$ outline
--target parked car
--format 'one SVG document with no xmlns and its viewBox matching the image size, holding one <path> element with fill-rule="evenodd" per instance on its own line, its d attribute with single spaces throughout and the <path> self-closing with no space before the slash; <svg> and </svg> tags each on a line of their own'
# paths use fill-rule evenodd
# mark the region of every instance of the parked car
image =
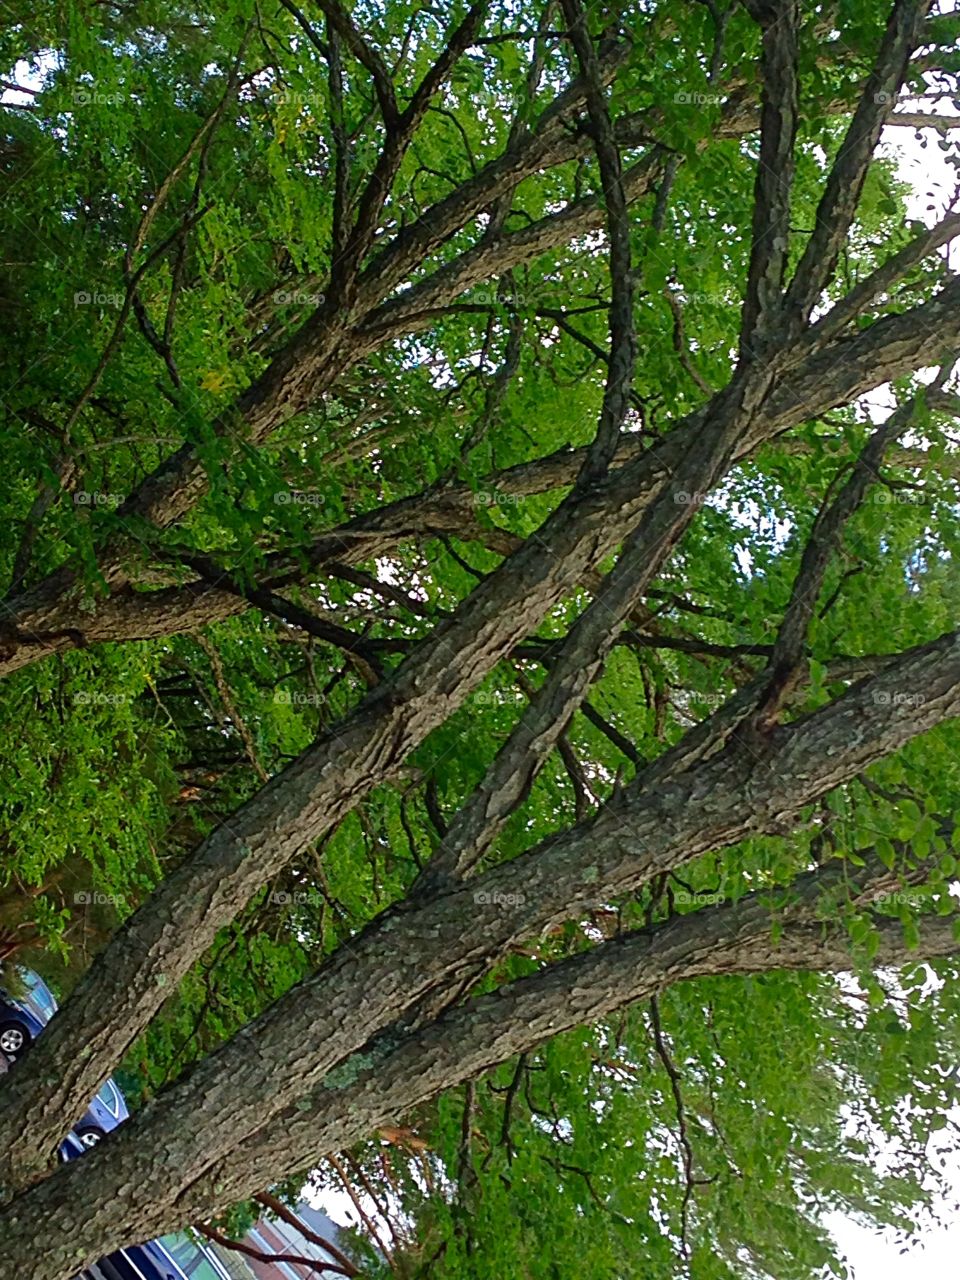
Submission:
<svg viewBox="0 0 960 1280">
<path fill-rule="evenodd" d="M 124 1096 L 115 1081 L 110 1076 L 94 1097 L 84 1115 L 75 1127 L 74 1132 L 78 1135 L 85 1146 L 93 1146 L 107 1133 L 111 1131 L 130 1116 Z"/>
<path fill-rule="evenodd" d="M 17 968 L 17 975 L 24 988 L 23 993 L 15 995 L 0 987 L 0 1048 L 7 1058 L 14 1061 L 20 1058 L 29 1048 L 35 1038 L 42 1032 L 57 1008 L 56 1000 L 40 976 L 25 968 Z"/>
<path fill-rule="evenodd" d="M 52 1018 L 58 1007 L 56 999 L 38 974 L 26 968 L 18 967 L 17 977 L 23 989 L 21 994 L 0 988 L 0 1050 L 9 1061 L 16 1061 L 24 1055 Z M 123 1095 L 113 1079 L 109 1078 L 95 1096 L 74 1131 L 86 1147 L 92 1146 L 130 1116 Z"/>
<path fill-rule="evenodd" d="M 152 1244 L 145 1244 L 111 1254 L 81 1273 L 75 1280 L 189 1280 L 176 1262 L 161 1250 L 155 1250 Z"/>
</svg>

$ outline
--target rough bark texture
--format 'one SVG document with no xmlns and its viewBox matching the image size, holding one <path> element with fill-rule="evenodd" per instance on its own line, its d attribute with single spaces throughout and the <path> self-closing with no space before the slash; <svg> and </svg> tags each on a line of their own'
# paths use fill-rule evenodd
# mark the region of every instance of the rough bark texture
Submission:
<svg viewBox="0 0 960 1280">
<path fill-rule="evenodd" d="M 149 1239 L 185 1219 L 214 1213 L 259 1186 L 296 1153 L 300 1164 L 340 1150 L 446 1088 L 462 1082 L 560 1032 L 597 1019 L 675 983 L 697 977 L 769 972 L 778 969 L 847 970 L 851 965 L 849 940 L 840 928 L 811 919 L 818 895 L 837 880 L 826 871 L 810 875 L 795 884 L 795 902 L 781 914 L 761 892 L 737 904 L 705 909 L 653 929 L 627 935 L 456 1008 L 423 1032 L 375 1041 L 301 1105 L 289 1109 L 245 1146 L 239 1160 L 225 1161 L 166 1201 L 143 1195 L 143 1179 L 152 1177 L 152 1149 L 124 1144 L 125 1134 L 110 1138 L 80 1162 L 73 1162 L 13 1204 L 3 1218 L 3 1278 L 32 1274 L 39 1280 L 68 1280 L 80 1266 L 125 1241 Z M 960 949 L 950 919 L 928 919 L 920 947 L 911 951 L 904 942 L 900 922 L 878 918 L 877 965 L 894 965 L 953 954 Z M 172 1156 L 189 1159 L 191 1146 L 177 1130 L 169 1135 Z M 204 1101 L 210 1120 L 216 1116 L 216 1098 Z M 775 940 L 771 925 L 778 915 L 783 917 Z M 33 1262 L 42 1252 L 40 1271 Z"/>
<path fill-rule="evenodd" d="M 758 113 L 746 77 L 735 85 L 720 115 L 719 137 L 762 128 L 740 359 L 728 385 L 648 448 L 624 433 L 633 344 L 628 202 L 654 189 L 668 171 L 665 151 L 650 135 L 658 112 L 612 120 L 604 89 L 626 54 L 621 45 L 595 47 L 579 2 L 563 2 L 581 73 L 530 129 L 514 130 L 505 152 L 379 248 L 380 213 L 424 110 L 482 21 L 482 6 L 472 8 L 402 110 L 385 65 L 338 5 L 322 5 L 342 41 L 371 77 L 386 131 L 382 149 L 358 196 L 323 303 L 215 428 L 224 433 L 239 418 L 254 445 L 323 397 L 368 352 L 424 328 L 469 287 L 608 223 L 614 283 L 607 385 L 596 441 L 504 472 L 489 483 L 504 495 L 573 486 L 536 534 L 518 547 L 502 537 L 506 560 L 358 706 L 221 825 L 118 931 L 25 1061 L 1 1085 L 0 1123 L 0 1276 L 61 1280 L 110 1249 L 205 1215 L 550 1035 L 691 977 L 788 967 L 838 970 L 850 962 L 846 939 L 810 915 L 831 871 L 801 878 L 776 945 L 762 896 L 695 914 L 619 939 L 481 998 L 460 1003 L 465 983 L 488 970 L 507 949 L 715 849 L 788 824 L 803 807 L 960 711 L 960 633 L 953 632 L 897 656 L 819 711 L 786 725 L 755 715 L 768 678 L 758 677 L 618 793 L 596 816 L 467 881 L 464 877 L 516 809 L 595 677 L 620 628 L 689 525 L 701 500 L 735 464 L 781 433 L 960 348 L 960 279 L 913 309 L 855 329 L 860 310 L 945 241 L 944 229 L 918 237 L 814 326 L 807 325 L 850 228 L 890 94 L 898 89 L 929 5 L 897 0 L 847 138 L 828 176 L 816 228 L 787 285 L 798 34 L 796 9 L 752 0 L 747 8 L 763 26 L 763 111 Z M 493 669 L 618 548 L 619 559 L 569 633 L 527 715 L 451 826 L 450 840 L 411 895 L 380 916 L 311 976 L 158 1097 L 94 1153 L 43 1179 L 52 1149 L 181 978 L 261 886 L 391 776 Z M 169 560 L 150 570 L 165 585 L 146 591 L 128 572 L 122 540 L 103 545 L 99 560 L 110 593 L 88 610 L 70 563 L 8 602 L 0 644 L 0 675 L 78 643 L 153 637 L 204 626 L 249 606 L 236 592 L 169 577 Z M 372 560 L 408 539 L 480 534 L 469 489 L 452 484 L 357 517 L 319 537 L 308 557 L 313 569 Z M 516 231 L 492 221 L 493 232 L 439 266 L 431 256 L 527 177 L 597 151 L 604 197 L 586 196 Z M 203 498 L 209 477 L 186 445 L 143 481 L 119 514 L 166 529 Z M 810 608 L 790 610 L 776 655 L 793 670 L 801 662 Z M 800 580 L 819 589 L 834 536 L 820 524 Z M 948 921 L 925 919 L 925 955 L 954 953 Z M 879 920 L 882 962 L 907 960 L 898 926 Z M 267 592 L 292 582 L 297 558 L 277 556 L 267 565 Z M 625 169 L 620 152 L 641 146 L 644 153 Z"/>
<path fill-rule="evenodd" d="M 774 388 L 735 447 L 734 459 L 746 457 L 762 443 L 804 421 L 923 366 L 934 364 L 957 344 L 960 333 L 960 283 L 954 280 L 933 300 L 900 315 L 889 316 L 866 329 L 821 346 L 815 326 L 800 344 L 811 353 Z M 77 582 L 71 570 L 65 569 L 8 603 L 0 651 L 0 677 L 50 654 L 84 644 L 154 637 L 195 628 L 247 607 L 231 595 L 197 584 L 153 592 L 134 591 L 117 570 L 112 595 L 91 609 L 77 598 Z M 354 562 L 382 556 L 404 539 L 470 531 L 472 491 L 460 487 L 419 498 L 404 499 L 377 512 L 357 517 L 317 541 L 310 558 L 318 566 L 331 559 Z M 614 458 L 625 461 L 598 492 L 598 502 L 610 506 L 611 538 L 599 544 L 591 564 L 608 552 L 650 498 L 653 489 L 676 470 L 702 425 L 701 413 L 678 423 L 658 446 L 638 457 L 640 442 L 629 439 L 622 441 Z M 495 491 L 509 496 L 543 492 L 572 482 L 585 453 L 570 449 L 513 469 L 495 478 Z"/>
<path fill-rule="evenodd" d="M 591 566 L 612 549 L 690 454 L 690 442 L 705 424 L 702 412 L 653 449 L 613 473 L 585 494 L 570 495 L 545 523 L 538 538 L 529 540 L 471 595 L 461 608 L 347 719 L 263 788 L 171 875 L 117 933 L 34 1050 L 36 1071 L 31 1084 L 14 1074 L 4 1088 L 5 1106 L 0 1128 L 0 1186 L 13 1186 L 27 1170 L 42 1168 L 59 1135 L 64 1115 L 80 1114 L 107 1069 L 116 1064 L 190 966 L 265 881 L 334 824 L 368 789 L 390 777 L 418 744 L 460 704 L 511 647 L 534 630 L 552 605 L 572 589 Z M 907 315 L 888 318 L 803 360 L 792 376 L 773 388 L 738 439 L 743 453 L 784 428 L 929 360 L 947 344 L 960 342 L 960 282 L 953 282 L 937 299 Z M 691 509 L 674 503 L 674 513 Z"/>
<path fill-rule="evenodd" d="M 715 755 L 647 788 L 642 773 L 617 804 L 592 821 L 418 908 L 389 911 L 322 968 L 156 1100 L 103 1147 L 111 1188 L 98 1212 L 85 1191 L 85 1206 L 101 1229 L 121 1196 L 130 1216 L 112 1228 L 111 1241 L 122 1239 L 138 1216 L 179 1197 L 184 1186 L 200 1181 L 239 1144 L 238 1166 L 248 1169 L 244 1139 L 269 1126 L 265 1120 L 317 1088 L 333 1068 L 347 1060 L 347 1076 L 364 1057 L 348 1062 L 377 1029 L 398 1022 L 420 995 L 455 986 L 456 975 L 489 961 L 508 946 L 714 848 L 758 832 L 777 829 L 805 805 L 925 729 L 960 713 L 960 635 L 953 633 L 902 658 L 876 678 L 863 682 L 829 707 L 768 736 L 761 744 L 733 742 Z M 0 1221 L 0 1232 L 18 1229 L 20 1200 Z M 895 693 L 923 688 L 923 703 L 902 704 Z"/>
</svg>

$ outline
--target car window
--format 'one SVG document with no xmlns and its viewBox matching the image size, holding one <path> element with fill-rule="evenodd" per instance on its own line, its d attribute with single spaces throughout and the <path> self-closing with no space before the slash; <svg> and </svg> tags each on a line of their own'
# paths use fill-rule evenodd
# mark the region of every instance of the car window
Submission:
<svg viewBox="0 0 960 1280">
<path fill-rule="evenodd" d="M 100 1101 L 115 1117 L 119 1115 L 120 1108 L 117 1092 L 112 1080 L 108 1079 L 98 1092 L 96 1096 Z"/>
<path fill-rule="evenodd" d="M 44 1021 L 48 1021 L 57 1010 L 58 1006 L 54 997 L 38 975 L 29 970 L 20 970 L 20 974 L 27 989 L 27 1000 L 42 1017 Z"/>
</svg>

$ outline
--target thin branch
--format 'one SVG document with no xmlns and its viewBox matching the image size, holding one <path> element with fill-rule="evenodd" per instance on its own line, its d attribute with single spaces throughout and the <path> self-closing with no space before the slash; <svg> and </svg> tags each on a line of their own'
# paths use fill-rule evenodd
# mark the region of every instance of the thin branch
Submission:
<svg viewBox="0 0 960 1280">
<path fill-rule="evenodd" d="M 422 118 L 432 98 L 444 83 L 456 63 L 478 35 L 484 13 L 487 7 L 486 0 L 476 0 L 459 25 L 451 34 L 444 48 L 425 75 L 404 112 L 401 125 L 403 131 L 412 133 Z"/>
<path fill-rule="evenodd" d="M 248 586 L 204 557 L 183 553 L 178 559 L 212 586 L 240 597 L 267 614 L 275 616 L 315 637 L 339 648 L 351 656 L 369 686 L 375 685 L 384 672 L 379 657 L 366 642 L 347 629 L 326 620 L 319 618 L 266 588 Z"/>
<path fill-rule="evenodd" d="M 658 997 L 652 996 L 649 1002 L 650 1014 L 656 1052 L 668 1077 L 676 1111 L 678 1134 L 682 1155 L 684 1178 L 684 1192 L 681 1204 L 681 1248 L 684 1259 L 689 1261 L 690 1251 L 688 1236 L 689 1205 L 695 1186 L 693 1151 L 689 1139 L 686 1121 L 686 1112 L 683 1100 L 680 1076 L 667 1047 L 662 1028 Z"/>
<path fill-rule="evenodd" d="M 228 1237 L 209 1225 L 201 1224 L 194 1224 L 194 1229 L 221 1247 L 272 1266 L 283 1264 L 304 1266 L 318 1274 L 330 1272 L 345 1276 L 357 1276 L 360 1272 L 355 1268 L 350 1270 L 325 1260 L 318 1260 L 295 1254 L 265 1252 L 245 1242 Z"/>
<path fill-rule="evenodd" d="M 561 0 L 564 15 L 569 25 L 569 35 L 579 62 L 601 179 L 610 245 L 611 306 L 609 311 L 610 349 L 608 373 L 597 431 L 577 483 L 581 487 L 587 487 L 605 474 L 612 460 L 629 405 L 629 394 L 636 356 L 633 308 L 634 290 L 630 242 L 630 227 L 620 154 L 602 83 L 600 65 L 589 31 L 581 0 Z"/>
<path fill-rule="evenodd" d="M 391 1268 L 395 1268 L 392 1252 L 379 1234 L 374 1223 L 365 1210 L 358 1194 L 339 1159 L 333 1154 L 327 1154 L 326 1159 L 337 1174 L 368 1234 Z"/>
<path fill-rule="evenodd" d="M 743 356 L 759 354 L 772 336 L 783 304 L 782 292 L 789 245 L 790 203 L 794 169 L 794 152 L 798 113 L 797 86 L 797 32 L 799 18 L 797 0 L 747 0 L 746 6 L 762 29 L 762 53 L 761 60 L 762 94 L 760 153 L 755 176 L 751 253 L 746 294 L 741 321 L 740 345 Z"/>
<path fill-rule="evenodd" d="M 396 128 L 400 116 L 393 82 L 388 69 L 381 56 L 364 38 L 343 6 L 336 0 L 318 0 L 319 6 L 327 17 L 328 29 L 340 36 L 352 54 L 371 75 L 383 119 L 389 132 Z M 294 7 L 286 0 L 281 0 L 291 12 L 295 12 Z"/>
<path fill-rule="evenodd" d="M 581 703 L 580 711 L 610 742 L 618 750 L 637 767 L 641 766 L 644 762 L 635 745 L 627 738 L 592 705 L 588 698 Z"/>
<path fill-rule="evenodd" d="M 833 275 L 841 248 L 846 241 L 880 134 L 905 76 L 911 54 L 921 38 L 923 23 L 930 7 L 930 0 L 895 0 L 875 64 L 869 76 L 853 117 L 830 171 L 817 211 L 815 225 L 789 287 L 785 305 L 795 333 L 805 325 L 824 288 Z"/>
<path fill-rule="evenodd" d="M 330 98 L 331 129 L 334 148 L 334 197 L 332 215 L 332 241 L 333 257 L 338 259 L 345 249 L 348 236 L 347 224 L 351 159 L 351 151 L 345 123 L 344 90 L 342 63 L 340 53 L 340 39 L 333 25 L 328 19 L 329 48 L 328 67 L 328 83 Z"/>
<path fill-rule="evenodd" d="M 356 220 L 331 271 L 327 311 L 347 316 L 357 304 L 357 285 L 359 268 L 375 237 L 382 209 L 389 196 L 407 150 L 434 94 L 477 33 L 486 7 L 485 0 L 478 0 L 450 36 L 442 52 L 426 74 L 406 109 L 398 115 L 392 82 L 380 57 L 368 49 L 336 0 L 319 0 L 338 32 L 347 42 L 357 57 L 364 49 L 372 60 L 368 68 L 374 76 L 388 128 L 386 141 L 358 202 Z M 387 90 L 382 78 L 389 84 L 389 103 L 381 95 Z"/>
<path fill-rule="evenodd" d="M 889 292 L 916 265 L 960 234 L 960 212 L 950 212 L 932 227 L 921 232 L 856 285 L 847 295 L 831 306 L 830 310 L 810 328 L 805 340 L 811 346 L 822 346 L 851 324 L 881 295 Z"/>
<path fill-rule="evenodd" d="M 701 392 L 710 399 L 715 394 L 714 390 L 696 368 L 691 359 L 685 338 L 682 303 L 674 291 L 668 287 L 663 290 L 673 317 L 673 328 L 672 335 L 674 348 L 682 367 Z"/>
<path fill-rule="evenodd" d="M 923 398 L 922 391 L 903 404 L 875 430 L 857 460 L 848 479 L 834 499 L 823 506 L 817 516 L 805 548 L 789 602 L 768 664 L 769 686 L 757 710 L 756 724 L 765 729 L 772 725 L 798 677 L 806 643 L 806 636 L 817 605 L 826 572 L 846 525 L 862 503 L 868 488 L 875 481 L 887 447 L 909 427 Z M 933 386 L 942 387 L 949 378 L 953 363 L 951 359 L 941 369 Z"/>
<path fill-rule="evenodd" d="M 211 671 L 225 711 L 239 733 L 249 760 L 261 782 L 266 782 L 270 779 L 259 758 L 251 732 L 245 720 L 240 714 L 225 675 L 219 652 L 206 636 L 201 634 L 196 637 L 197 643 L 210 661 Z"/>
<path fill-rule="evenodd" d="M 315 27 L 292 0 L 280 0 L 281 5 L 291 14 L 309 40 L 325 60 L 330 64 L 334 56 L 332 45 L 324 41 Z M 328 16 L 328 33 L 335 34 L 335 29 Z"/>
</svg>

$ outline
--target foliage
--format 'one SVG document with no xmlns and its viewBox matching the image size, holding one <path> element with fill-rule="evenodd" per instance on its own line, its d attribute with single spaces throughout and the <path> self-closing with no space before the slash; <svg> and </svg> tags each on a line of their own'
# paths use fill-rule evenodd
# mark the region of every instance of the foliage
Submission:
<svg viewBox="0 0 960 1280">
<path fill-rule="evenodd" d="M 0 683 L 3 946 L 67 991 L 114 928 L 214 829 L 358 705 L 555 507 L 570 485 L 517 494 L 505 471 L 593 439 L 606 376 L 608 261 L 602 235 L 548 249 L 494 278 L 478 280 L 428 322 L 368 350 L 311 403 L 256 439 L 236 408 L 293 335 L 309 330 L 333 270 L 337 171 L 328 65 L 291 6 L 232 1 L 208 12 L 177 2 L 97 6 L 73 0 L 26 9 L 0 38 L 0 63 L 40 92 L 5 110 L 0 139 L 3 489 L 0 564 L 14 599 L 65 573 L 76 619 L 196 581 L 203 557 L 237 604 L 206 625 L 61 650 Z M 935 1190 L 924 1147 L 954 1099 L 950 1064 L 960 1046 L 954 961 L 878 978 L 869 973 L 871 923 L 842 892 L 831 906 L 858 948 L 859 980 L 796 972 L 693 980 L 622 1016 L 564 1035 L 421 1108 L 409 1122 L 415 1146 L 375 1138 L 347 1155 L 380 1229 L 361 1240 L 369 1271 L 440 1277 L 688 1274 L 697 1280 L 846 1274 L 821 1219 L 833 1209 L 910 1233 Z M 734 467 L 697 513 L 487 861 L 505 861 L 605 806 L 626 782 L 748 682 L 770 654 L 817 514 L 873 427 L 863 403 L 847 403 L 798 425 Z M 584 579 L 383 784 L 243 905 L 128 1056 L 123 1078 L 138 1105 L 249 1022 L 407 891 L 545 679 L 553 653 L 595 591 Z M 760 32 L 744 6 L 730 10 L 713 77 L 714 7 L 641 4 L 617 12 L 632 52 L 609 95 L 615 118 L 647 113 L 656 130 L 623 147 L 625 168 L 663 150 L 683 163 L 631 204 L 638 354 L 627 433 L 649 447 L 732 377 L 750 252 L 757 135 L 718 131 L 722 102 L 751 82 Z M 811 806 L 796 830 L 724 847 L 501 958 L 480 985 L 491 988 L 630 927 L 790 882 L 809 867 L 876 849 L 900 870 L 935 853 L 940 870 L 889 908 L 915 936 L 924 915 L 948 910 L 960 735 L 946 722 Z M 863 674 L 956 623 L 960 540 L 957 454 L 947 415 L 927 412 L 852 518 L 828 570 L 808 638 L 809 677 L 788 718 L 825 706 L 850 684 L 837 665 L 856 658 Z M 403 157 L 374 248 L 457 190 L 508 143 L 513 115 L 530 128 L 570 75 L 570 49 L 551 34 L 538 87 L 525 93 L 534 6 L 492 5 L 485 31 L 525 33 L 470 45 Z M 884 17 L 872 4 L 803 6 L 800 76 L 811 105 L 800 120 L 792 222 L 809 227 Z M 352 13 L 408 95 L 436 58 L 461 6 L 360 5 Z M 837 299 L 915 234 L 892 160 L 871 168 L 842 268 L 824 300 Z M 517 231 L 600 185 L 593 153 L 536 171 L 513 190 L 505 225 Z M 310 559 L 318 537 L 406 499 L 410 531 L 351 568 Z M 201 499 L 178 520 L 152 520 L 128 505 L 155 466 L 188 446 L 199 460 Z M 341 128 L 351 139 L 349 197 L 354 203 L 385 139 L 364 70 L 349 56 Z M 874 322 L 935 296 L 946 274 L 934 255 L 859 319 Z M 418 505 L 458 484 L 476 495 L 463 523 L 418 531 Z M 282 606 L 351 632 L 355 652 L 242 597 L 267 582 Z M 473 243 L 458 227 L 408 277 L 413 287 Z M 837 26 L 848 56 L 823 56 L 824 29 Z M 899 404 L 920 384 L 909 376 L 890 389 Z M 324 1188 L 344 1182 L 327 1167 L 314 1176 Z M 945 34 L 938 66 L 957 63 Z"/>
</svg>

